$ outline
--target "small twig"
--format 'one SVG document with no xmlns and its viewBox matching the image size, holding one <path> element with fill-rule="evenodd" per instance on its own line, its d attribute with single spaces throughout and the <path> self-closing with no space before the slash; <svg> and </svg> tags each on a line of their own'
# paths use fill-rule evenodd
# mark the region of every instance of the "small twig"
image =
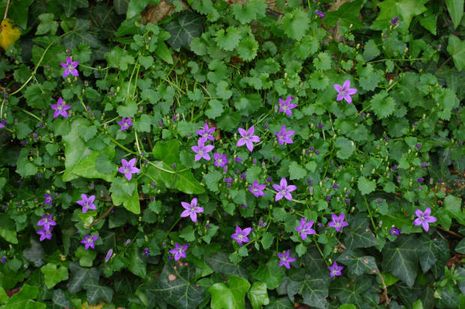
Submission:
<svg viewBox="0 0 465 309">
<path fill-rule="evenodd" d="M 116 206 L 112 205 L 111 207 L 107 209 L 104 213 L 93 222 L 88 226 L 91 227 L 95 225 L 108 216 L 114 208 Z"/>
<path fill-rule="evenodd" d="M 9 7 L 10 3 L 10 0 L 7 0 L 7 2 L 4 14 L 3 20 L 5 20 L 7 18 L 8 14 Z"/>
<path fill-rule="evenodd" d="M 464 238 L 464 236 L 458 233 L 448 230 L 445 229 L 439 226 L 437 226 L 437 230 L 438 229 L 448 234 L 458 238 Z"/>
</svg>

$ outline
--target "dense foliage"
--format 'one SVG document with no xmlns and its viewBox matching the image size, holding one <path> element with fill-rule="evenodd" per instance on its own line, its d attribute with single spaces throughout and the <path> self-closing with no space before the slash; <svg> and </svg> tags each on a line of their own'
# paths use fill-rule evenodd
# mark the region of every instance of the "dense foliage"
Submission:
<svg viewBox="0 0 465 309">
<path fill-rule="evenodd" d="M 3 149 L 0 158 L 0 308 L 88 307 L 95 305 L 106 308 L 292 308 L 299 303 L 315 308 L 465 308 L 465 211 L 462 205 L 465 167 L 465 110 L 461 103 L 465 98 L 465 25 L 463 0 L 340 0 L 336 1 L 194 0 L 96 0 L 1 0 L 0 13 L 6 12 L 0 28 L 0 93 L 0 141 Z"/>
</svg>

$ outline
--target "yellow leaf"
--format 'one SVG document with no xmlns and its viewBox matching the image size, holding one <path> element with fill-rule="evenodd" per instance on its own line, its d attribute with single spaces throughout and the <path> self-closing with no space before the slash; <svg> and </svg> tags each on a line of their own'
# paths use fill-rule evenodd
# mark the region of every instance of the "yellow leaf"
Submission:
<svg viewBox="0 0 465 309">
<path fill-rule="evenodd" d="M 87 303 L 86 301 L 83 305 L 82 303 L 82 309 L 102 309 L 104 305 L 104 303 L 96 305 L 92 305 L 88 304 Z"/>
<path fill-rule="evenodd" d="M 19 39 L 21 33 L 19 29 L 13 25 L 9 19 L 4 19 L 0 24 L 0 47 L 2 47 L 5 51 Z"/>
</svg>

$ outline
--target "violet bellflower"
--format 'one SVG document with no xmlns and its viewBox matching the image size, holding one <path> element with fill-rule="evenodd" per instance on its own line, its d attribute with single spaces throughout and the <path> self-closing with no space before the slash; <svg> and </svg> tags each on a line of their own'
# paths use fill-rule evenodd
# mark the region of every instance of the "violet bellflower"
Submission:
<svg viewBox="0 0 465 309">
<path fill-rule="evenodd" d="M 205 123 L 203 127 L 199 130 L 195 132 L 203 139 L 206 140 L 214 141 L 214 138 L 213 133 L 215 132 L 215 128 L 213 127 L 210 128 L 208 124 L 209 123 Z"/>
<path fill-rule="evenodd" d="M 113 254 L 113 250 L 111 247 L 107 252 L 105 256 L 105 262 L 107 262 L 112 258 Z"/>
<path fill-rule="evenodd" d="M 254 147 L 254 143 L 256 143 L 260 142 L 260 138 L 256 135 L 254 135 L 254 125 L 247 130 L 243 129 L 244 128 L 239 128 L 238 131 L 241 136 L 241 137 L 237 142 L 236 146 L 239 147 L 246 145 L 247 149 L 251 152 L 252 152 Z"/>
<path fill-rule="evenodd" d="M 51 240 L 52 238 L 52 231 L 47 229 L 40 229 L 42 230 L 37 230 L 37 234 L 41 236 L 40 237 L 39 239 L 41 242 L 45 240 L 46 239 Z"/>
<path fill-rule="evenodd" d="M 343 266 L 338 264 L 335 262 L 334 261 L 332 265 L 328 267 L 329 271 L 329 276 L 332 278 L 339 277 L 337 276 L 342 276 L 342 272 L 344 268 Z"/>
<path fill-rule="evenodd" d="M 202 138 L 201 137 L 198 141 L 198 145 L 196 146 L 192 146 L 191 149 L 196 153 L 195 157 L 195 161 L 198 161 L 202 159 L 202 158 L 208 161 L 211 159 L 209 152 L 211 152 L 214 148 L 214 146 L 212 145 L 205 145 L 205 142 L 206 140 Z"/>
<path fill-rule="evenodd" d="M 341 215 L 332 214 L 331 216 L 332 220 L 328 223 L 328 226 L 334 228 L 337 232 L 341 232 L 344 227 L 348 226 L 348 222 L 345 221 L 345 214 L 343 213 L 339 214 Z"/>
<path fill-rule="evenodd" d="M 48 206 L 52 205 L 53 201 L 53 197 L 49 194 L 47 193 L 43 195 L 44 199 L 44 204 L 46 205 L 50 205 Z"/>
<path fill-rule="evenodd" d="M 193 221 L 191 222 L 197 222 L 197 214 L 201 213 L 205 212 L 204 211 L 203 207 L 198 206 L 198 200 L 197 198 L 193 198 L 190 203 L 185 202 L 181 202 L 182 207 L 185 209 L 181 214 L 181 218 L 187 217 L 191 217 L 189 218 Z"/>
<path fill-rule="evenodd" d="M 428 232 L 429 230 L 429 224 L 437 221 L 437 217 L 431 216 L 431 208 L 426 208 L 424 212 L 417 208 L 415 212 L 416 218 L 413 223 L 416 226 L 420 226 L 422 227 L 424 231 Z"/>
<path fill-rule="evenodd" d="M 120 127 L 121 132 L 122 131 L 125 131 L 129 129 L 133 124 L 133 122 L 131 118 L 129 117 L 124 117 L 119 121 L 117 122 Z"/>
<path fill-rule="evenodd" d="M 295 133 L 295 131 L 293 130 L 287 130 L 285 125 L 283 125 L 279 131 L 274 133 L 276 134 L 277 140 L 280 145 L 288 144 L 292 144 L 293 142 L 292 138 Z"/>
<path fill-rule="evenodd" d="M 96 235 L 85 235 L 83 239 L 81 240 L 81 244 L 83 244 L 85 248 L 85 250 L 88 250 L 90 248 L 94 249 L 95 247 L 95 243 L 98 239 L 99 237 Z"/>
<path fill-rule="evenodd" d="M 301 218 L 300 220 L 300 224 L 296 227 L 296 231 L 298 232 L 302 239 L 303 240 L 304 240 L 309 236 L 307 235 L 312 235 L 316 234 L 316 231 L 311 227 L 314 225 L 314 221 L 310 220 L 308 222 L 305 218 Z"/>
<path fill-rule="evenodd" d="M 70 75 L 75 76 L 75 77 L 79 76 L 79 71 L 78 73 L 77 67 L 79 64 L 79 62 L 78 61 L 74 61 L 73 62 L 72 57 L 66 57 L 66 62 L 60 64 L 64 70 L 63 75 L 61 75 L 65 78 Z"/>
<path fill-rule="evenodd" d="M 342 86 L 338 84 L 334 84 L 333 86 L 334 88 L 338 93 L 336 100 L 339 101 L 344 100 L 349 104 L 353 103 L 352 102 L 352 98 L 351 96 L 357 93 L 357 89 L 355 88 L 350 88 L 350 80 L 346 80 L 343 84 Z"/>
<path fill-rule="evenodd" d="M 89 209 L 94 210 L 96 210 L 96 207 L 94 203 L 95 199 L 95 195 L 92 195 L 88 196 L 85 194 L 81 194 L 81 200 L 77 201 L 76 203 L 82 207 L 82 213 L 86 213 Z"/>
<path fill-rule="evenodd" d="M 44 214 L 41 218 L 37 223 L 37 226 L 41 226 L 44 230 L 52 230 L 55 225 L 56 227 L 56 221 L 53 219 L 53 215 L 49 214 Z"/>
<path fill-rule="evenodd" d="M 229 162 L 226 154 L 216 153 L 214 155 L 214 166 L 219 167 L 220 167 L 224 168 L 228 163 Z"/>
<path fill-rule="evenodd" d="M 1 119 L 3 120 L 0 120 L 0 129 L 2 129 L 6 127 L 7 121 L 5 119 Z"/>
<path fill-rule="evenodd" d="M 264 196 L 264 191 L 266 187 L 266 185 L 265 184 L 261 184 L 256 180 L 255 180 L 252 185 L 249 186 L 248 189 L 250 193 L 256 197 L 259 197 Z"/>
<path fill-rule="evenodd" d="M 282 267 L 284 266 L 286 269 L 290 269 L 291 267 L 291 265 L 290 264 L 296 261 L 296 258 L 292 257 L 289 249 L 285 251 L 277 254 L 277 255 L 279 259 L 279 266 Z"/>
<path fill-rule="evenodd" d="M 293 109 L 298 106 L 297 105 L 292 103 L 293 96 L 286 96 L 288 97 L 284 100 L 280 98 L 279 99 L 279 112 L 284 113 L 289 117 L 292 116 L 292 109 Z"/>
<path fill-rule="evenodd" d="M 295 191 L 298 188 L 294 185 L 288 185 L 287 182 L 286 178 L 282 178 L 279 185 L 277 184 L 273 184 L 273 188 L 276 190 L 275 201 L 278 201 L 284 198 L 290 201 L 292 200 L 292 197 L 291 192 Z"/>
<path fill-rule="evenodd" d="M 131 180 L 132 178 L 132 174 L 136 174 L 140 172 L 140 169 L 136 167 L 135 168 L 136 160 L 138 159 L 134 158 L 128 161 L 124 159 L 121 160 L 122 167 L 119 167 L 118 172 L 124 174 L 124 175 L 127 180 Z"/>
<path fill-rule="evenodd" d="M 236 241 L 238 245 L 243 246 L 241 245 L 250 241 L 248 237 L 249 234 L 251 233 L 252 229 L 253 228 L 249 227 L 242 229 L 238 226 L 236 226 L 235 231 L 230 237 Z"/>
<path fill-rule="evenodd" d="M 175 247 L 168 252 L 174 257 L 175 261 L 177 261 L 183 258 L 186 258 L 186 252 L 189 246 L 190 245 L 186 244 L 181 245 L 177 243 L 175 243 Z"/>
<path fill-rule="evenodd" d="M 60 96 L 59 98 L 55 104 L 51 104 L 52 111 L 53 109 L 54 111 L 53 118 L 56 118 L 60 116 L 65 117 L 63 118 L 68 118 L 69 116 L 68 110 L 72 109 L 71 108 L 71 106 L 67 104 L 66 103 Z"/>
</svg>

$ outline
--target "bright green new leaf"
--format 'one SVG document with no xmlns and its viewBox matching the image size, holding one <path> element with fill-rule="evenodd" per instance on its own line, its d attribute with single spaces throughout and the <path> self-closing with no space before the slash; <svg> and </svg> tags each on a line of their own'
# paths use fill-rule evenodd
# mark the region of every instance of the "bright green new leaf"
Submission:
<svg viewBox="0 0 465 309">
<path fill-rule="evenodd" d="M 236 276 L 232 276 L 228 279 L 227 284 L 221 283 L 217 283 L 211 286 L 208 290 L 212 297 L 211 304 L 211 309 L 245 309 L 245 296 L 250 287 L 250 283 L 246 279 Z"/>
<path fill-rule="evenodd" d="M 44 276 L 45 285 L 46 285 L 48 289 L 52 289 L 56 284 L 60 282 L 68 279 L 68 269 L 66 266 L 58 265 L 51 263 L 47 264 L 41 268 L 41 271 Z"/>
<path fill-rule="evenodd" d="M 269 299 L 267 291 L 267 287 L 265 283 L 261 282 L 253 282 L 252 286 L 248 292 L 248 297 L 252 306 L 253 309 L 258 309 L 262 308 L 262 306 L 270 304 L 269 303 Z"/>
<path fill-rule="evenodd" d="M 451 18 L 455 29 L 458 27 L 462 19 L 464 12 L 464 4 L 465 0 L 448 0 L 444 1 L 446 2 L 447 9 Z"/>
<path fill-rule="evenodd" d="M 449 37 L 447 49 L 448 53 L 452 56 L 455 66 L 457 70 L 461 71 L 465 69 L 465 40 L 463 41 L 454 35 L 451 34 Z"/>
</svg>

